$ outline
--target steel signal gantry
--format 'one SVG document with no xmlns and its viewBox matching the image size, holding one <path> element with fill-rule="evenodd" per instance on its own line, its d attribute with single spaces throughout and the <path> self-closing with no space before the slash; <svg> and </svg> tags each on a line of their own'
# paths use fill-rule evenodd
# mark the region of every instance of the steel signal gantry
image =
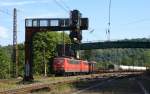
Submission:
<svg viewBox="0 0 150 94">
<path fill-rule="evenodd" d="M 32 43 L 32 39 L 35 33 L 40 32 L 45 32 L 60 31 L 64 31 L 68 30 L 72 31 L 70 33 L 70 37 L 73 43 L 76 43 L 76 39 L 74 42 L 75 37 L 77 40 L 77 41 L 81 41 L 81 38 L 78 36 L 82 36 L 80 32 L 82 31 L 80 30 L 87 30 L 88 28 L 88 18 L 81 18 L 81 14 L 78 10 L 74 10 L 69 13 L 71 14 L 70 18 L 58 18 L 48 19 L 44 18 L 34 19 L 30 18 L 32 19 L 25 19 L 25 70 L 24 79 L 25 81 L 29 81 L 33 80 L 32 68 L 33 66 L 33 53 L 32 49 L 33 45 Z"/>
</svg>

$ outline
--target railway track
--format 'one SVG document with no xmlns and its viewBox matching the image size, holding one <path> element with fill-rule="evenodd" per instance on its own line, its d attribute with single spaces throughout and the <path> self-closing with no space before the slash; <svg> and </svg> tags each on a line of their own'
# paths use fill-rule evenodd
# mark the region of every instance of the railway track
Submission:
<svg viewBox="0 0 150 94">
<path fill-rule="evenodd" d="M 42 89 L 46 89 L 44 88 L 51 90 L 54 85 L 58 84 L 71 83 L 83 80 L 88 80 L 86 79 L 90 80 L 93 79 L 91 80 L 95 79 L 96 80 L 101 77 L 102 78 L 106 78 L 104 79 L 109 78 L 117 77 L 122 76 L 120 77 L 127 75 L 134 74 L 131 72 L 125 72 L 121 73 L 117 72 L 118 73 L 110 73 L 98 74 L 84 75 L 84 76 L 82 75 L 78 76 L 64 77 L 64 79 L 60 80 L 52 81 L 48 81 L 48 83 L 46 77 L 45 79 L 41 79 L 42 81 L 41 83 L 41 81 L 36 83 L 24 85 L 22 85 L 18 87 L 13 89 L 5 90 L 0 91 L 0 94 L 23 94 L 30 93 L 30 92 Z M 133 73 L 136 74 L 140 74 L 138 71 L 137 73 Z"/>
<path fill-rule="evenodd" d="M 140 76 L 137 74 L 131 74 L 129 75 L 121 75 L 108 78 L 110 79 L 105 79 L 105 81 L 101 82 L 100 83 L 97 79 L 96 83 L 91 83 L 91 85 L 87 87 L 81 89 L 77 89 L 77 91 L 75 91 L 72 93 L 70 94 L 150 94 L 148 90 L 148 88 L 146 88 L 146 87 L 139 78 L 141 78 L 141 74 Z"/>
</svg>

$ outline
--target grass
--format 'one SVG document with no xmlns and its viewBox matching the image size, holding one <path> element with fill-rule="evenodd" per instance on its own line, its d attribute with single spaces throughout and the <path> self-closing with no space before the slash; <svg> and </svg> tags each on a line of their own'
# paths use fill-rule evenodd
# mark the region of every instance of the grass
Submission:
<svg viewBox="0 0 150 94">
<path fill-rule="evenodd" d="M 57 81 L 72 80 L 78 80 L 78 78 L 72 77 L 57 77 L 51 76 L 53 77 L 35 77 L 35 81 L 38 81 L 44 83 L 49 83 Z"/>
<path fill-rule="evenodd" d="M 9 89 L 17 87 L 15 84 L 10 84 L 12 83 L 8 84 L 10 83 L 5 84 L 7 83 L 0 83 L 0 91 L 3 90 Z"/>
<path fill-rule="evenodd" d="M 38 83 L 50 84 L 51 83 L 65 81 L 74 80 L 78 81 L 80 77 L 73 76 L 67 77 L 56 77 L 52 76 L 50 77 L 34 76 L 34 81 L 30 82 L 23 82 L 22 79 L 14 79 L 0 80 L 0 91 L 3 91 L 11 89 L 15 89 L 26 86 L 29 84 Z M 52 89 L 52 94 L 60 94 L 60 90 L 61 91 L 67 92 L 71 90 L 74 85 L 74 88 L 76 84 L 70 84 L 72 83 L 68 84 L 64 84 L 64 82 L 61 86 L 60 83 L 57 87 L 57 85 L 53 86 L 56 88 Z M 80 84 L 81 83 L 77 84 L 80 85 Z M 42 92 L 41 94 L 43 94 Z"/>
<path fill-rule="evenodd" d="M 20 87 L 23 86 L 30 84 L 37 83 L 44 83 L 48 84 L 54 82 L 66 80 L 75 80 L 73 79 L 77 80 L 77 78 L 70 77 L 64 78 L 66 77 L 57 77 L 51 76 L 53 77 L 47 77 L 35 76 L 34 78 L 36 79 L 32 82 L 23 82 L 22 79 L 9 79 L 5 80 L 5 79 L 0 81 L 0 91 L 4 91 L 10 89 L 15 89 Z M 66 87 L 65 85 L 64 87 Z"/>
<path fill-rule="evenodd" d="M 71 90 L 72 92 L 73 85 L 71 84 L 64 84 L 66 83 L 52 86 L 51 90 L 47 89 L 44 89 L 32 92 L 32 94 L 70 94 Z"/>
<path fill-rule="evenodd" d="M 0 91 L 6 90 L 9 89 L 17 88 L 18 85 L 16 83 L 21 80 L 9 79 L 11 80 L 1 80 L 0 83 Z"/>
<path fill-rule="evenodd" d="M 60 85 L 55 85 L 57 86 L 53 89 L 52 90 L 50 93 L 53 94 L 69 94 L 70 91 L 71 93 L 73 86 L 72 84 L 62 84 Z"/>
<path fill-rule="evenodd" d="M 31 94 L 72 94 L 70 93 L 79 90 L 77 89 L 82 89 L 87 87 L 93 82 L 85 81 L 77 81 L 79 82 L 67 83 L 62 83 L 51 86 L 52 87 L 51 90 L 47 91 L 49 90 L 43 90 L 34 92 Z"/>
</svg>

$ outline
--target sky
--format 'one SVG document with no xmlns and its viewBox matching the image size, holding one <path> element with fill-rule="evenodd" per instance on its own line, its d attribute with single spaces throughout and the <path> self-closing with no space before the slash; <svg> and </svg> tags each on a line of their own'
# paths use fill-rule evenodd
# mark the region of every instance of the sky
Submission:
<svg viewBox="0 0 150 94">
<path fill-rule="evenodd" d="M 95 41 L 107 40 L 106 29 L 107 31 L 108 25 L 108 12 L 109 0 L 56 0 L 4 0 L 0 0 L 0 45 L 8 45 L 13 43 L 13 33 L 12 35 L 13 29 L 13 8 L 17 8 L 17 20 L 18 42 L 20 43 L 24 43 L 25 39 L 25 27 L 24 23 L 25 18 L 68 18 L 69 16 L 69 10 L 77 9 L 81 12 L 83 17 L 88 17 L 89 19 L 89 29 L 83 31 L 83 42 L 86 41 L 94 42 Z M 110 40 L 128 39 L 137 38 L 150 38 L 150 31 L 149 33 L 150 27 L 150 0 L 112 0 L 111 9 L 111 17 Z M 66 7 L 70 7 L 65 10 L 56 4 L 56 1 L 60 4 L 65 6 Z M 89 32 L 93 30 L 95 31 L 91 32 Z"/>
</svg>

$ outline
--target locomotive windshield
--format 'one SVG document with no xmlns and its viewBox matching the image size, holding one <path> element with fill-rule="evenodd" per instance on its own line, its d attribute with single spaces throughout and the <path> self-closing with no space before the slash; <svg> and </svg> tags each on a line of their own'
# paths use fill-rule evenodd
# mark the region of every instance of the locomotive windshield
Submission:
<svg viewBox="0 0 150 94">
<path fill-rule="evenodd" d="M 71 59 L 69 60 L 71 64 L 79 64 L 80 61 L 79 60 Z"/>
<path fill-rule="evenodd" d="M 64 59 L 54 59 L 54 63 L 63 63 L 64 61 Z"/>
</svg>

